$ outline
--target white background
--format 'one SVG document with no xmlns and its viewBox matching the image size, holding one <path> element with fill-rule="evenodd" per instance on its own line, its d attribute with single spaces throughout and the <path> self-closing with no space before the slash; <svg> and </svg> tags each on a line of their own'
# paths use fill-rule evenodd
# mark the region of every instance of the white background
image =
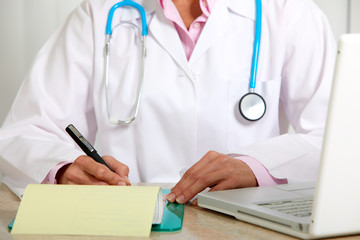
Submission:
<svg viewBox="0 0 360 240">
<path fill-rule="evenodd" d="M 79 4 L 83 0 L 0 0 L 0 124 L 2 123 L 9 109 L 19 87 L 36 54 L 40 48 L 53 31 L 63 23 L 70 11 Z M 360 13 L 360 0 L 314 0 L 324 11 L 327 15 L 332 26 L 336 39 L 341 33 L 352 32 L 360 32 L 360 15 L 355 13 Z"/>
</svg>

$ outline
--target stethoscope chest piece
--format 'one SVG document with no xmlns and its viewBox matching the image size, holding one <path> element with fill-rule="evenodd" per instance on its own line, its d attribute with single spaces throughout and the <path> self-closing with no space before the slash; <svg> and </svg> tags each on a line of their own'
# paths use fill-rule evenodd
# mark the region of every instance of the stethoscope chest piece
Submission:
<svg viewBox="0 0 360 240">
<path fill-rule="evenodd" d="M 242 116 L 246 119 L 250 121 L 256 121 L 262 118 L 264 115 L 266 111 L 266 107 L 265 100 L 258 94 L 253 92 L 249 92 L 242 97 L 239 102 L 239 110 Z"/>
</svg>

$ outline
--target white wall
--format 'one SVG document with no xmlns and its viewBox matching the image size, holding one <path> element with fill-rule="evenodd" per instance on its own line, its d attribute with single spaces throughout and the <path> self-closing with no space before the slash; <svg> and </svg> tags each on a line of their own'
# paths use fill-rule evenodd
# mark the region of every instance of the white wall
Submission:
<svg viewBox="0 0 360 240">
<path fill-rule="evenodd" d="M 40 48 L 56 27 L 62 24 L 69 12 L 83 0 L 0 0 L 0 101 L 0 123 L 2 122 L 12 103 L 18 88 L 31 64 L 34 57 Z M 360 0 L 314 0 L 324 11 L 328 16 L 336 37 L 346 32 L 348 27 L 353 32 L 360 32 L 360 15 L 356 14 L 360 12 Z M 347 20 L 350 18 L 351 22 L 348 26 Z M 349 6 L 351 15 L 348 17 Z"/>
<path fill-rule="evenodd" d="M 0 0 L 0 124 L 2 123 L 15 97 L 17 91 L 36 54 L 44 43 L 55 29 L 63 23 L 67 16 L 82 0 Z"/>
<path fill-rule="evenodd" d="M 24 23 L 23 2 L 15 0 L 0 0 L 0 122 L 1 122 L 10 105 L 15 93 L 17 90 L 20 82 L 24 75 L 24 40 L 24 34 L 23 27 Z"/>
<path fill-rule="evenodd" d="M 346 33 L 360 33 L 360 14 L 359 16 L 360 8 L 360 0 L 313 0 L 325 13 L 328 17 L 333 30 L 336 37 L 338 38 L 341 34 Z"/>
<path fill-rule="evenodd" d="M 360 1 L 358 0 L 351 0 L 350 5 L 349 3 L 350 13 L 350 31 L 354 33 L 360 33 Z"/>
<path fill-rule="evenodd" d="M 333 30 L 334 34 L 337 38 L 342 34 L 347 32 L 348 22 L 348 0 L 314 0 L 314 1 L 324 12 L 328 17 Z"/>
</svg>

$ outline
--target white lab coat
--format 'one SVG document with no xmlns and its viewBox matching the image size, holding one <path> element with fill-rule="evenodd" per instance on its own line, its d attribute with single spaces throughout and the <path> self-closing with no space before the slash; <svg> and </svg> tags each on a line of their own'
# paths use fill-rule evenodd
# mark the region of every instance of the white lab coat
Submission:
<svg viewBox="0 0 360 240">
<path fill-rule="evenodd" d="M 64 130 L 68 124 L 73 123 L 85 137 L 97 146 L 101 155 L 111 155 L 130 167 L 130 182 L 176 182 L 180 179 L 179 171 L 194 164 L 210 149 L 226 154 L 247 155 L 258 159 L 275 178 L 287 178 L 289 182 L 314 180 L 316 178 L 336 50 L 334 39 L 325 17 L 311 0 L 263 0 L 262 36 L 256 92 L 262 95 L 268 104 L 265 116 L 257 122 L 249 122 L 243 119 L 238 111 L 238 100 L 248 91 L 254 34 L 255 0 L 218 0 L 198 41 L 191 58 L 187 60 L 176 30 L 173 25 L 165 16 L 157 0 L 137 0 L 146 9 L 149 35 L 147 39 L 147 49 L 143 95 L 138 117 L 133 124 L 126 126 L 117 126 L 110 123 L 107 117 L 104 84 L 104 60 L 105 28 L 108 10 L 117 0 L 89 0 L 74 11 L 63 28 L 54 34 L 39 53 L 17 96 L 14 104 L 0 132 L 0 168 L 4 176 L 4 182 L 19 196 L 27 183 L 40 183 L 55 165 L 62 161 L 73 160 L 83 153 Z M 140 52 L 135 43 L 134 35 L 130 27 L 122 26 L 113 36 L 111 49 L 112 53 L 110 70 L 111 110 L 118 118 L 125 118 L 130 115 L 135 102 L 140 62 Z M 140 25 L 138 13 L 130 8 L 115 12 L 113 27 L 121 19 Z M 282 134 L 279 128 L 281 116 L 286 116 L 295 130 L 295 134 Z"/>
</svg>

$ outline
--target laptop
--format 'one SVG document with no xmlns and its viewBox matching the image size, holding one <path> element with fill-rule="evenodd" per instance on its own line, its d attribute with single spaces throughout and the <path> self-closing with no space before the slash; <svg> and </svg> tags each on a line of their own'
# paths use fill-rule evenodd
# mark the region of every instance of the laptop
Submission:
<svg viewBox="0 0 360 240">
<path fill-rule="evenodd" d="M 240 220 L 267 228 L 303 239 L 312 239 L 356 234 L 360 234 L 360 34 L 347 34 L 340 37 L 332 90 L 327 119 L 318 177 L 316 183 L 302 183 L 239 189 L 201 193 L 197 196 L 199 206 L 231 215 Z"/>
</svg>

